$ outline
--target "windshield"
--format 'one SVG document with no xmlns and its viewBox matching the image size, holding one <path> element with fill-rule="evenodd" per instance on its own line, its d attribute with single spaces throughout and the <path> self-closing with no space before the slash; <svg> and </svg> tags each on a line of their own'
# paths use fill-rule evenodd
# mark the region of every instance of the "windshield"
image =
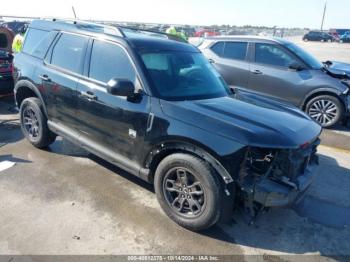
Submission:
<svg viewBox="0 0 350 262">
<path fill-rule="evenodd" d="M 140 54 L 153 83 L 156 92 L 159 97 L 166 100 L 187 100 L 206 99 L 225 96 L 229 95 L 229 89 L 222 78 L 204 56 L 200 53 L 166 51 L 168 52 L 146 53 Z"/>
<path fill-rule="evenodd" d="M 320 62 L 314 57 L 303 49 L 296 45 L 292 43 L 288 43 L 290 44 L 286 44 L 286 47 L 300 58 L 309 66 L 313 69 L 321 69 L 323 66 L 324 65 Z"/>
</svg>

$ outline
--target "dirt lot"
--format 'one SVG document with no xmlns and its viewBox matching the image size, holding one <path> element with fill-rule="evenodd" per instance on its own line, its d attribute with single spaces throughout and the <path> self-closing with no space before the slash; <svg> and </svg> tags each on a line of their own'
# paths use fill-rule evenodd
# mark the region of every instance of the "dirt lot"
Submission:
<svg viewBox="0 0 350 262">
<path fill-rule="evenodd" d="M 350 152 L 320 146 L 320 165 L 318 176 L 304 201 L 292 209 L 275 209 L 261 216 L 254 226 L 248 226 L 240 213 L 236 212 L 230 224 L 221 224 L 203 233 L 193 233 L 178 226 L 165 216 L 158 204 L 151 186 L 68 143 L 60 138 L 47 150 L 37 150 L 22 138 L 16 115 L 7 110 L 11 105 L 0 99 L 0 144 L 0 162 L 7 160 L 15 162 L 14 166 L 0 172 L 0 254 L 28 254 L 32 255 L 49 254 L 209 254 L 217 255 L 246 254 L 265 254 L 264 259 L 269 260 L 269 255 L 279 255 L 284 260 L 293 260 L 294 257 L 285 257 L 286 254 L 309 254 L 330 256 L 339 255 L 350 255 Z"/>
</svg>

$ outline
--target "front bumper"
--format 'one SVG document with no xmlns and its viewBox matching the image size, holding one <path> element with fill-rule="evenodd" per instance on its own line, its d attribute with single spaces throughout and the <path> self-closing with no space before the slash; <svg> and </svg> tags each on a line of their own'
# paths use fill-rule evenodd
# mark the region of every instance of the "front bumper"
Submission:
<svg viewBox="0 0 350 262">
<path fill-rule="evenodd" d="M 272 180 L 268 178 L 265 178 L 255 185 L 254 196 L 254 201 L 261 204 L 266 207 L 283 207 L 292 205 L 296 201 L 301 199 L 311 184 L 316 174 L 315 170 L 317 167 L 317 163 L 311 164 L 305 169 L 304 174 L 298 177 L 295 186 L 288 184 L 284 184 L 281 182 L 277 182 Z"/>
</svg>

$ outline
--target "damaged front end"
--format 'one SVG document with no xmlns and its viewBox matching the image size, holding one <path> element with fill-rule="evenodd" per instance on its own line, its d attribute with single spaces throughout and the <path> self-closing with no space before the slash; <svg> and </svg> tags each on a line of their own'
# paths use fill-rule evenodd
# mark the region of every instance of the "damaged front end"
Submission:
<svg viewBox="0 0 350 262">
<path fill-rule="evenodd" d="M 304 193 L 310 185 L 315 174 L 314 170 L 318 163 L 318 157 L 316 153 L 320 140 L 318 139 L 311 143 L 307 143 L 301 146 L 297 149 L 269 149 L 249 147 L 246 152 L 244 160 L 241 165 L 237 183 L 239 188 L 239 198 L 243 204 L 245 213 L 252 218 L 256 217 L 260 210 L 270 207 L 282 207 L 289 206 L 304 195 Z"/>
</svg>

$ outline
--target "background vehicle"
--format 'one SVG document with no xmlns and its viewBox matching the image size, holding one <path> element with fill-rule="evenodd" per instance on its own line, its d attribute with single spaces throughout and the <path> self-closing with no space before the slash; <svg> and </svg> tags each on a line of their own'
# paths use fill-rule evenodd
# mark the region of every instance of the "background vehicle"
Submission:
<svg viewBox="0 0 350 262">
<path fill-rule="evenodd" d="M 29 23 L 24 21 L 13 21 L 9 22 L 5 22 L 1 24 L 1 27 L 5 27 L 11 30 L 15 35 L 21 32 L 23 27 L 27 27 Z"/>
<path fill-rule="evenodd" d="M 34 20 L 30 26 L 23 47 L 23 51 L 15 56 L 14 66 L 16 103 L 20 107 L 21 127 L 26 138 L 37 148 L 46 147 L 55 141 L 56 134 L 63 136 L 106 160 L 147 181 L 154 184 L 158 200 L 166 214 L 180 225 L 193 230 L 200 230 L 210 227 L 222 218 L 228 217 L 236 203 L 241 203 L 249 216 L 254 217 L 263 208 L 289 205 L 308 188 L 314 175 L 313 169 L 317 162 L 316 149 L 321 128 L 305 114 L 296 108 L 248 94 L 239 93 L 233 94 L 205 57 L 192 45 L 129 29 L 103 26 L 79 21 L 69 22 L 58 20 Z"/>
<path fill-rule="evenodd" d="M 345 33 L 340 37 L 339 41 L 342 43 L 350 43 L 350 31 L 349 31 Z"/>
<path fill-rule="evenodd" d="M 316 41 L 327 42 L 331 42 L 335 41 L 335 38 L 331 35 L 325 32 L 317 31 L 310 31 L 310 32 L 304 35 L 303 38 L 304 41 Z"/>
<path fill-rule="evenodd" d="M 291 42 L 281 39 L 270 39 L 270 38 L 238 36 L 239 37 L 229 37 L 223 38 L 219 37 L 206 39 L 199 47 L 220 73 L 228 84 L 233 87 L 250 91 L 289 103 L 293 104 L 306 112 L 324 127 L 329 127 L 334 125 L 349 115 L 350 108 L 349 87 L 349 76 L 343 74 L 343 72 L 335 68 L 326 66 L 318 61 L 304 50 Z"/>
<path fill-rule="evenodd" d="M 12 65 L 13 55 L 12 57 L 12 52 L 11 48 L 13 39 L 14 36 L 12 31 L 6 28 L 2 27 L 0 27 L 0 94 L 2 94 L 9 93 L 13 91 Z"/>
<path fill-rule="evenodd" d="M 201 29 L 197 31 L 194 34 L 195 37 L 203 37 L 218 36 L 219 34 L 219 32 L 213 31 L 209 29 Z"/>
</svg>

